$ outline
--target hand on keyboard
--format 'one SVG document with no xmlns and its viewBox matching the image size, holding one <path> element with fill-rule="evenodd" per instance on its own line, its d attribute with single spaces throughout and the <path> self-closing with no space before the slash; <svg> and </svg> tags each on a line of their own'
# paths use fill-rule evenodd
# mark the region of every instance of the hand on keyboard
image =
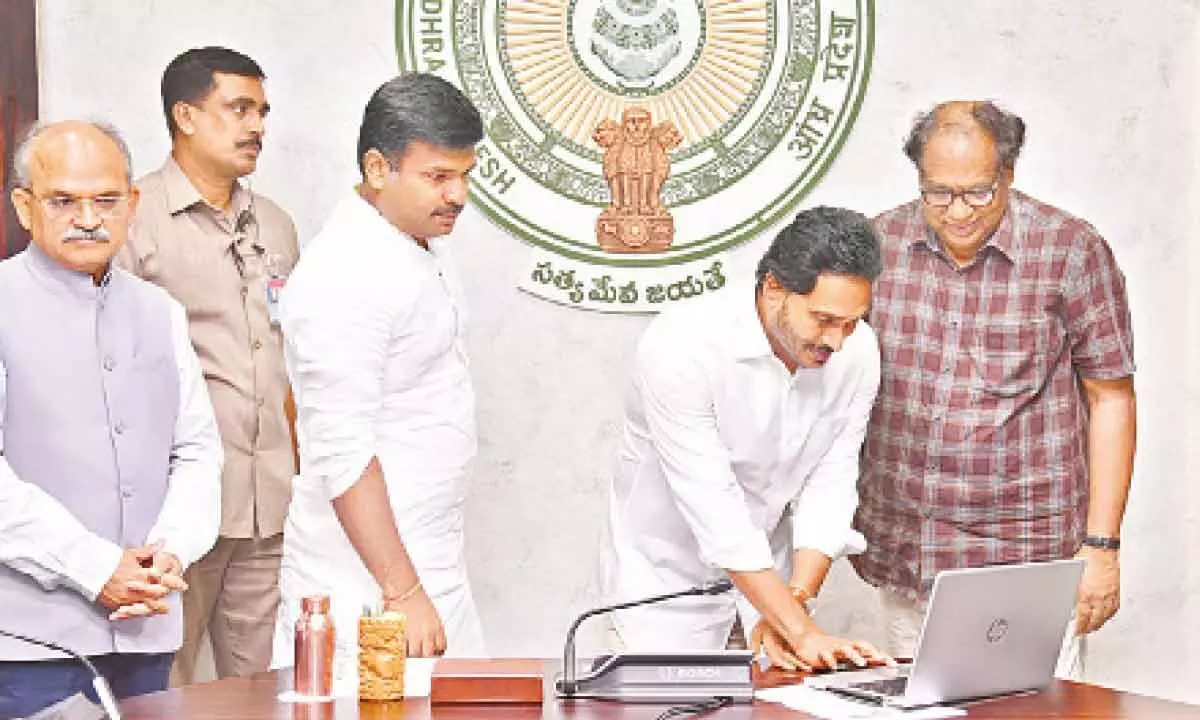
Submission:
<svg viewBox="0 0 1200 720">
<path fill-rule="evenodd" d="M 760 621 L 752 631 L 752 642 L 759 655 L 769 658 L 771 664 L 786 670 L 799 670 L 805 672 L 836 669 L 843 664 L 850 668 L 862 668 L 871 665 L 895 665 L 894 660 L 865 641 L 854 641 L 831 635 L 813 626 L 789 642 L 764 621 Z"/>
</svg>

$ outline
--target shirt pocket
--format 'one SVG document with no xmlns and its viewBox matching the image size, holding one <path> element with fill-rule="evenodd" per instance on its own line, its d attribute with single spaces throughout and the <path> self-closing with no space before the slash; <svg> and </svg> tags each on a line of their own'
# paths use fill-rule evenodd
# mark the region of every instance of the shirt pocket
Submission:
<svg viewBox="0 0 1200 720">
<path fill-rule="evenodd" d="M 989 395 L 1012 398 L 1032 393 L 1045 382 L 1054 338 L 1052 324 L 1045 320 L 1024 321 L 1006 320 L 990 322 L 977 330 L 974 343 L 970 346 L 970 353 L 980 390 Z"/>
</svg>

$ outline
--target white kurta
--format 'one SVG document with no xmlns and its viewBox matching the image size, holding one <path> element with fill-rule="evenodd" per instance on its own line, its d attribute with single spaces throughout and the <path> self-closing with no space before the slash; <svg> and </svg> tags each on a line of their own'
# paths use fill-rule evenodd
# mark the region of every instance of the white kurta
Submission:
<svg viewBox="0 0 1200 720">
<path fill-rule="evenodd" d="M 725 570 L 748 571 L 776 568 L 787 578 L 792 548 L 812 548 L 832 557 L 864 549 L 862 537 L 850 527 L 857 502 L 858 455 L 879 381 L 879 353 L 874 332 L 862 322 L 822 369 L 800 369 L 792 375 L 773 354 L 757 314 L 753 287 L 731 287 L 718 294 L 663 313 L 649 325 L 639 344 L 609 508 L 610 541 L 604 556 L 606 599 L 615 603 L 678 590 L 725 577 Z M 636 650 L 709 649 L 724 648 L 736 612 L 733 593 L 724 596 L 681 599 L 615 614 L 613 623 L 625 648 Z M 758 617 L 744 600 L 739 603 L 747 633 Z"/>
<path fill-rule="evenodd" d="M 445 624 L 449 656 L 485 656 L 482 631 L 467 579 L 463 545 L 463 507 L 468 466 L 476 451 L 475 400 L 465 355 L 464 320 L 458 289 L 442 243 L 435 241 L 428 252 L 397 230 L 355 193 L 343 198 L 324 228 L 305 249 L 284 291 L 281 309 L 286 361 L 295 396 L 301 462 L 286 523 L 280 581 L 281 596 L 272 666 L 292 665 L 294 628 L 303 595 L 329 593 L 337 638 L 336 668 L 352 669 L 356 657 L 357 620 L 364 607 L 377 607 L 381 601 L 380 589 L 351 545 L 334 512 L 331 501 L 355 483 L 373 455 L 381 464 L 398 529 L 422 582 Z"/>
</svg>

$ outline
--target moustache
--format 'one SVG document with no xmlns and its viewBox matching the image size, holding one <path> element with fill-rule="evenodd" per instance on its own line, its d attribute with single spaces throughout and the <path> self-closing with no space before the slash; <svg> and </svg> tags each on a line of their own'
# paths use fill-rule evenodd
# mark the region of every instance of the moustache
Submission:
<svg viewBox="0 0 1200 720">
<path fill-rule="evenodd" d="M 457 217 L 463 210 L 464 206 L 459 204 L 451 204 L 435 210 L 432 214 L 435 216 L 444 216 Z"/>
<path fill-rule="evenodd" d="M 259 138 L 250 138 L 250 139 L 239 141 L 234 145 L 239 149 L 253 147 L 261 152 L 262 146 L 262 140 Z"/>
<path fill-rule="evenodd" d="M 103 226 L 93 229 L 72 228 L 65 233 L 62 238 L 63 242 L 109 242 L 111 238 L 110 233 Z"/>
</svg>

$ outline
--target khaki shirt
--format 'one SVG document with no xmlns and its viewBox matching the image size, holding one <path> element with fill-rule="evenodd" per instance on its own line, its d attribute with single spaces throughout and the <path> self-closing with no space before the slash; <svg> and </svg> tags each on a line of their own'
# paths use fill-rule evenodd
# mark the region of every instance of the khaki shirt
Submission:
<svg viewBox="0 0 1200 720">
<path fill-rule="evenodd" d="M 278 289 L 298 259 L 296 232 L 290 217 L 272 201 L 238 185 L 233 193 L 231 210 L 227 215 L 207 204 L 171 156 L 161 169 L 140 179 L 141 200 L 128 240 L 116 259 L 119 265 L 164 288 L 184 306 L 188 315 L 190 336 L 202 366 L 219 427 L 225 455 L 220 536 L 234 538 L 267 537 L 282 533 L 295 467 L 291 430 L 284 408 L 289 386 L 283 359 L 281 333 L 268 302 L 268 284 Z"/>
</svg>

